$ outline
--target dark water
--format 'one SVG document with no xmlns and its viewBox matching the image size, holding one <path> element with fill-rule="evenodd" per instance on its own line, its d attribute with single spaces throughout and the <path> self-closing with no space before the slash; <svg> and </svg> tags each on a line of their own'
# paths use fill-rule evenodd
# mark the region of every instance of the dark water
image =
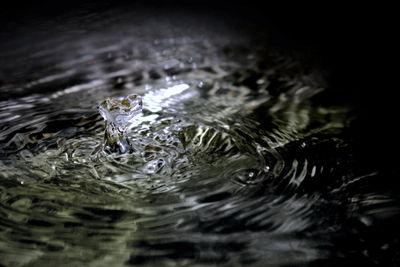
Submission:
<svg viewBox="0 0 400 267">
<path fill-rule="evenodd" d="M 395 232 L 387 233 L 400 212 L 397 195 L 378 183 L 383 176 L 372 166 L 364 166 L 354 155 L 354 124 L 358 111 L 350 105 L 331 103 L 324 72 L 297 55 L 268 45 L 268 38 L 248 33 L 246 27 L 240 28 L 207 17 L 207 23 L 195 17 L 180 17 L 176 14 L 152 17 L 145 13 L 111 9 L 95 15 L 83 12 L 73 16 L 67 15 L 51 22 L 26 26 L 14 31 L 19 34 L 2 44 L 0 90 L 0 266 L 116 266 L 135 265 L 158 266 L 273 266 L 354 264 L 396 266 L 399 262 L 399 240 Z M 98 104 L 107 97 L 126 96 L 133 93 L 143 97 L 143 113 L 128 123 L 128 137 L 133 147 L 133 153 L 119 155 L 102 152 L 104 122 L 98 111 Z"/>
</svg>

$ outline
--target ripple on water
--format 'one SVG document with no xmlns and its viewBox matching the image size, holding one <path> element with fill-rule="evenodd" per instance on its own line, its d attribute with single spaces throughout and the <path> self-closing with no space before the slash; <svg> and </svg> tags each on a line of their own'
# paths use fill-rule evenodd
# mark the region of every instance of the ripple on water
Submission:
<svg viewBox="0 0 400 267">
<path fill-rule="evenodd" d="M 262 42 L 254 44 L 240 38 L 211 32 L 202 36 L 183 30 L 181 35 L 175 35 L 168 30 L 169 20 L 160 24 L 161 29 L 152 29 L 152 34 L 139 36 L 132 25 L 106 28 L 102 33 L 73 34 L 74 38 L 61 38 L 65 43 L 59 47 L 60 39 L 56 38 L 19 51 L 19 57 L 35 58 L 30 64 L 4 65 L 13 74 L 0 84 L 0 90 L 7 98 L 0 97 L 0 249 L 0 264 L 41 266 L 47 263 L 79 265 L 194 265 L 259 265 L 267 262 L 272 265 L 300 264 L 331 257 L 345 257 L 354 252 L 355 258 L 364 258 L 364 250 L 373 250 L 360 240 L 368 240 L 367 229 L 378 225 L 382 216 L 390 217 L 398 213 L 394 197 L 371 192 L 365 181 L 379 179 L 379 173 L 367 174 L 356 168 L 352 154 L 351 111 L 345 107 L 334 107 L 316 102 L 313 95 L 324 94 L 324 83 L 318 71 L 308 69 L 292 56 L 265 46 Z M 143 97 L 143 112 L 127 124 L 127 136 L 132 146 L 132 153 L 108 154 L 103 151 L 104 122 L 98 112 L 98 104 L 107 97 L 127 96 L 133 93 Z M 352 250 L 339 247 L 347 233 L 356 249 Z M 395 243 L 382 238 L 380 247 L 392 249 Z"/>
</svg>

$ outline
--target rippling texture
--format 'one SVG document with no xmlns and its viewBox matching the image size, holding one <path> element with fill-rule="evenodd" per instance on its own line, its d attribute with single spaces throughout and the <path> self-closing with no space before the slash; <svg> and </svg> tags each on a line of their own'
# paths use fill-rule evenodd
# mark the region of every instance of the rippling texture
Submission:
<svg viewBox="0 0 400 267">
<path fill-rule="evenodd" d="M 245 36 L 223 24 L 210 29 L 188 18 L 181 24 L 162 16 L 152 21 L 141 16 L 132 18 L 129 12 L 110 10 L 80 30 L 79 25 L 91 20 L 84 14 L 69 20 L 60 29 L 55 26 L 47 30 L 50 34 L 39 39 L 32 45 L 22 38 L 4 45 L 15 46 L 12 52 L 4 53 L 0 85 L 0 263 L 6 266 L 122 266 L 126 265 L 211 266 L 279 266 L 297 264 L 322 264 L 325 260 L 367 263 L 389 263 L 398 256 L 398 241 L 371 237 L 371 233 L 381 218 L 399 212 L 397 199 L 368 186 L 368 182 L 379 178 L 378 172 L 364 171 L 354 162 L 351 130 L 354 113 L 350 107 L 330 105 L 324 90 L 325 82 L 320 72 L 290 53 L 266 46 L 264 41 Z M 127 137 L 132 144 L 132 153 L 110 154 L 103 151 L 104 122 L 98 112 L 98 103 L 108 97 L 126 96 L 131 94 L 141 95 L 143 102 L 143 112 L 128 123 Z"/>
</svg>

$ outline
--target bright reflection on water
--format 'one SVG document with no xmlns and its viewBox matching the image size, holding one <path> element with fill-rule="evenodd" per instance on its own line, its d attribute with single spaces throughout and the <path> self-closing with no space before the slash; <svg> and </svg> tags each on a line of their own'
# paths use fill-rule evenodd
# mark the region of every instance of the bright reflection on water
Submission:
<svg viewBox="0 0 400 267">
<path fill-rule="evenodd" d="M 368 182 L 378 177 L 378 173 L 364 171 L 355 164 L 352 154 L 352 113 L 350 107 L 330 105 L 324 89 L 325 83 L 318 71 L 289 55 L 227 29 L 223 25 L 206 29 L 189 20 L 183 28 L 167 19 L 160 18 L 153 25 L 140 16 L 133 24 L 122 11 L 119 21 L 112 12 L 96 22 L 85 32 L 76 31 L 73 23 L 57 34 L 41 39 L 32 45 L 23 42 L 15 44 L 16 49 L 4 54 L 3 69 L 7 74 L 0 83 L 0 263 L 6 266 L 121 266 L 125 265 L 230 266 L 246 265 L 255 266 L 319 263 L 326 259 L 352 259 L 362 262 L 385 261 L 380 251 L 391 251 L 393 244 L 386 240 L 378 240 L 374 246 L 366 234 L 379 217 L 398 211 L 393 198 L 368 187 Z M 131 94 L 143 96 L 143 112 L 127 123 L 126 133 L 133 151 L 121 155 L 105 153 L 102 148 L 105 123 L 97 111 L 98 103 L 108 97 L 127 96 Z"/>
<path fill-rule="evenodd" d="M 163 107 L 167 107 L 172 104 L 173 106 L 172 97 L 180 94 L 191 87 L 187 84 L 183 83 L 182 84 L 178 84 L 165 88 L 160 88 L 159 90 L 146 92 L 143 98 L 145 103 L 145 108 L 146 108 L 151 112 L 158 112 L 163 110 Z M 191 96 L 190 94 L 184 97 L 190 98 Z M 183 96 L 179 97 L 183 99 Z"/>
</svg>

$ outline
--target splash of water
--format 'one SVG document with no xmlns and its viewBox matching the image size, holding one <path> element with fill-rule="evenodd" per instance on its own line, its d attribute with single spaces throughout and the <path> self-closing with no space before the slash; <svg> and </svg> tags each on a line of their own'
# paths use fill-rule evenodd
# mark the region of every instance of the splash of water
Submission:
<svg viewBox="0 0 400 267">
<path fill-rule="evenodd" d="M 140 96 L 132 94 L 124 98 L 122 97 L 107 98 L 100 103 L 99 107 L 99 111 L 101 115 L 105 121 L 104 150 L 108 152 L 116 152 L 118 151 L 122 154 L 127 152 L 132 149 L 129 141 L 126 137 L 126 126 L 127 122 L 142 112 L 142 100 Z"/>
</svg>

